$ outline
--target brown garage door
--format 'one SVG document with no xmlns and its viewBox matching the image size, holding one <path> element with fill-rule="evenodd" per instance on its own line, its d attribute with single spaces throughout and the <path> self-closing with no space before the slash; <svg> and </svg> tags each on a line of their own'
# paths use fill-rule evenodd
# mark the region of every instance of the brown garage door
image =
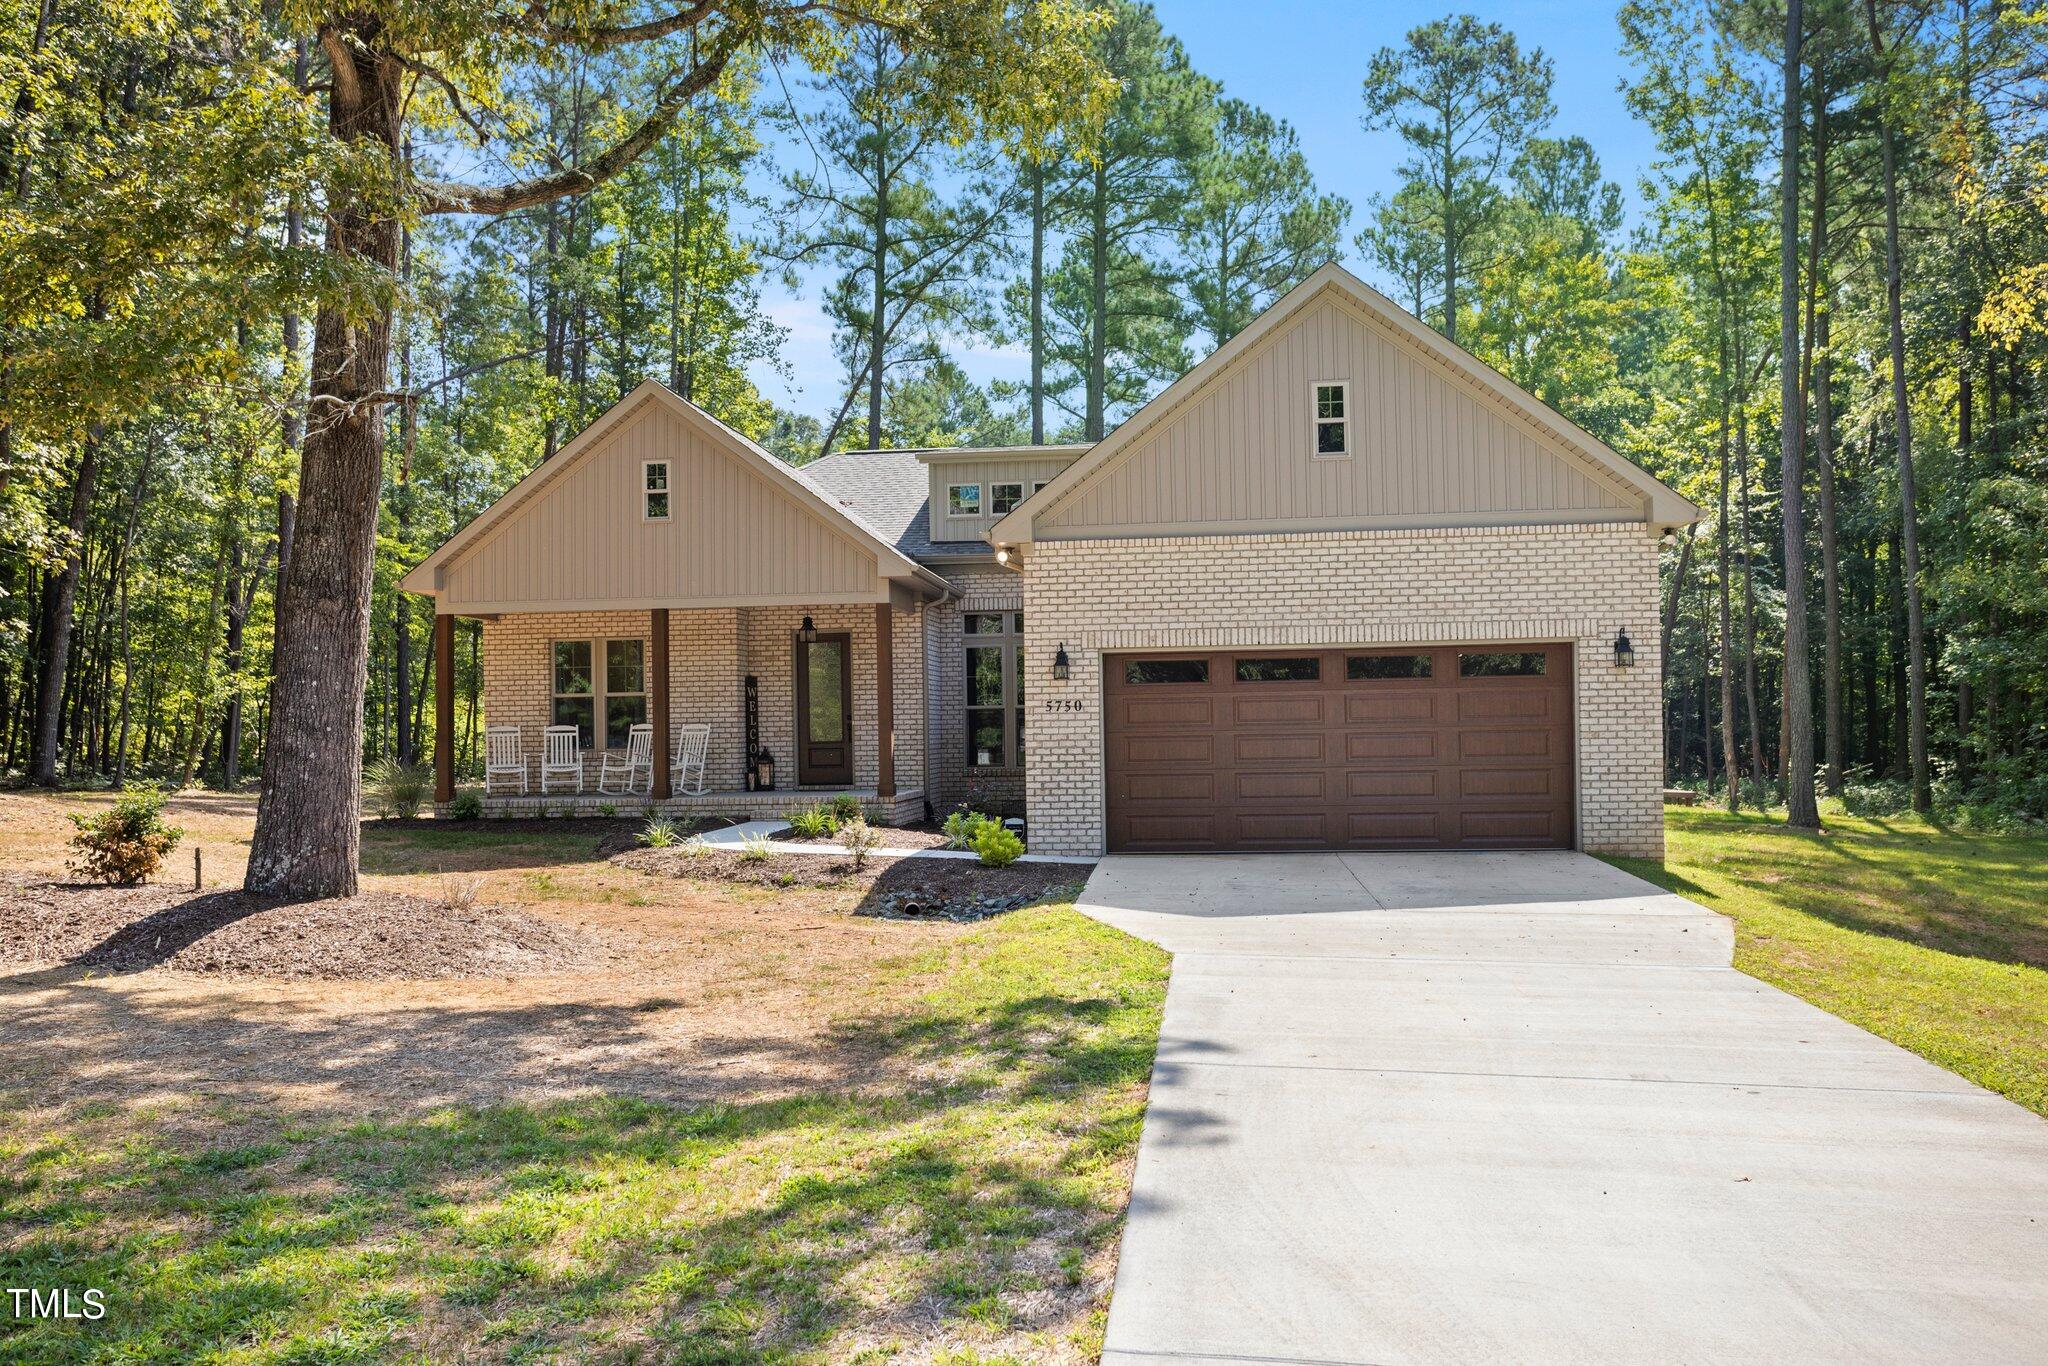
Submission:
<svg viewBox="0 0 2048 1366">
<path fill-rule="evenodd" d="M 1448 648 L 1247 651 L 1111 656 L 1105 662 L 1108 848 L 1129 851 L 1571 847 L 1573 829 L 1572 648 L 1556 644 Z"/>
</svg>

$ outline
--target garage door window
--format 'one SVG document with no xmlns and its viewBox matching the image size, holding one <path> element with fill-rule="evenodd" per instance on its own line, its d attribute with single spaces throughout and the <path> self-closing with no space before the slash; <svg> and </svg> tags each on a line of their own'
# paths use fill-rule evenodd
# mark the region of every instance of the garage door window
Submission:
<svg viewBox="0 0 2048 1366">
<path fill-rule="evenodd" d="M 1320 678 L 1320 659 L 1314 656 L 1298 657 L 1274 657 L 1240 658 L 1235 661 L 1235 674 L 1238 682 L 1279 682 L 1314 681 Z"/>
<path fill-rule="evenodd" d="M 1465 653 L 1460 655 L 1460 675 L 1467 678 L 1495 676 L 1540 676 L 1545 674 L 1546 653 L 1541 651 L 1513 652 Z"/>
<path fill-rule="evenodd" d="M 1350 656 L 1346 662 L 1346 675 L 1348 680 L 1359 681 L 1413 679 L 1427 679 L 1432 677 L 1432 660 L 1429 654 Z"/>
<path fill-rule="evenodd" d="M 1192 659 L 1131 661 L 1125 665 L 1125 682 L 1135 685 L 1168 684 L 1205 684 L 1209 679 L 1208 660 Z"/>
</svg>

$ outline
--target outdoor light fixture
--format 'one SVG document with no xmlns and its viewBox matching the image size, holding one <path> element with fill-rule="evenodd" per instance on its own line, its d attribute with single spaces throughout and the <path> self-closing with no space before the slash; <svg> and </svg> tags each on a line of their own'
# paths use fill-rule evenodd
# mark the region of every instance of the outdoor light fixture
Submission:
<svg viewBox="0 0 2048 1366">
<path fill-rule="evenodd" d="M 797 634 L 798 640 L 805 644 L 815 643 L 818 638 L 818 631 L 811 616 L 807 615 L 802 618 L 801 626 Z"/>
<path fill-rule="evenodd" d="M 1619 628 L 1613 647 L 1616 668 L 1631 668 L 1634 663 L 1634 649 L 1625 628 Z"/>
<path fill-rule="evenodd" d="M 1007 565 L 1010 559 L 1010 551 L 1006 548 L 998 548 L 995 557 L 998 564 Z"/>
<path fill-rule="evenodd" d="M 1052 667 L 1052 675 L 1055 680 L 1063 681 L 1068 679 L 1070 674 L 1070 662 L 1069 657 L 1062 641 L 1056 652 Z"/>
</svg>

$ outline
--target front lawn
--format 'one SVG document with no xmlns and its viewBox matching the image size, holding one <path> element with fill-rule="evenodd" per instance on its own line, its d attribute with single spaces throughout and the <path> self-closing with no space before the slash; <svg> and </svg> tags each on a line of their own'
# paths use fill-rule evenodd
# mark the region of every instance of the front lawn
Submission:
<svg viewBox="0 0 2048 1366">
<path fill-rule="evenodd" d="M 2048 1116 L 2048 838 L 1949 832 L 1911 817 L 1859 819 L 1832 812 L 1820 836 L 1791 831 L 1775 816 L 1673 808 L 1667 812 L 1667 863 L 1614 859 L 1619 866 L 1733 917 L 1737 931 L 1736 966 Z"/>
<path fill-rule="evenodd" d="M 99 1323 L 0 1320 L 0 1362 L 669 1359 L 675 1361 L 1094 1361 L 1100 1342 L 1166 980 L 1166 956 L 1059 905 L 1034 906 L 970 928 L 855 919 L 856 890 L 736 891 L 653 878 L 592 858 L 587 837 L 550 852 L 528 839 L 446 841 L 382 829 L 373 840 L 376 888 L 430 888 L 441 864 L 490 870 L 490 894 L 595 938 L 612 956 L 600 970 L 440 983 L 242 980 L 175 972 L 0 971 L 0 1101 L 0 1286 L 104 1290 L 110 1313 Z"/>
</svg>

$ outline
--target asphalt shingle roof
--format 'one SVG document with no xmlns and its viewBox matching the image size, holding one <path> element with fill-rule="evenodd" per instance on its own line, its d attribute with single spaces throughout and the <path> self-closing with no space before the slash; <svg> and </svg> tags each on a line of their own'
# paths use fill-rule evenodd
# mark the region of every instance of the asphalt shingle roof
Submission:
<svg viewBox="0 0 2048 1366">
<path fill-rule="evenodd" d="M 992 554 L 984 540 L 934 542 L 929 538 L 928 470 L 912 449 L 843 452 L 828 455 L 799 467 L 800 474 L 913 559 L 923 560 L 937 556 Z"/>
</svg>

